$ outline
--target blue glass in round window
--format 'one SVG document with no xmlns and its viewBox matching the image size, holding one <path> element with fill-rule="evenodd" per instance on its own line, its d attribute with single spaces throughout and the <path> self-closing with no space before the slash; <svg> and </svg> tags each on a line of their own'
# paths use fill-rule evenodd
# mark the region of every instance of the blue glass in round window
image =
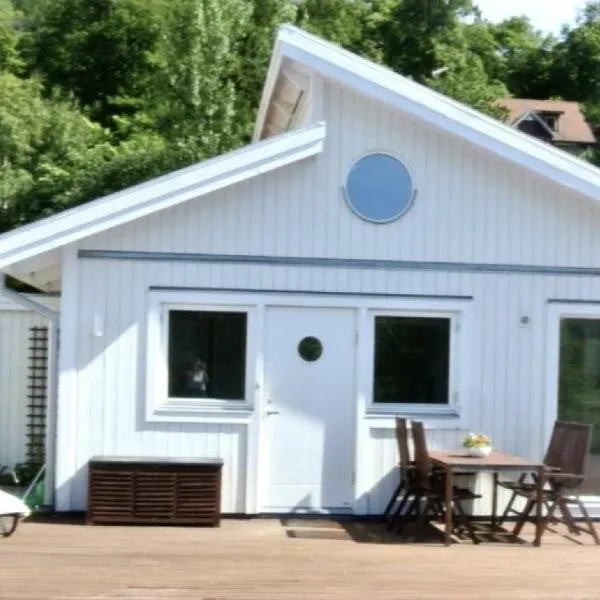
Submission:
<svg viewBox="0 0 600 600">
<path fill-rule="evenodd" d="M 383 153 L 374 153 L 363 157 L 354 164 L 348 175 L 344 190 L 347 202 L 352 210 L 359 216 L 366 220 L 377 223 L 386 223 L 398 218 L 404 214 L 411 205 L 414 195 L 413 185 L 410 173 L 405 165 L 393 156 Z"/>
</svg>

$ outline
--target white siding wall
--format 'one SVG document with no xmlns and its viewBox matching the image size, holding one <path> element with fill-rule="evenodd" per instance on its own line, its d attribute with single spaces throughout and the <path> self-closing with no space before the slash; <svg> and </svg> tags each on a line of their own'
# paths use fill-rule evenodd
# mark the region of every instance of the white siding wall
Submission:
<svg viewBox="0 0 600 600">
<path fill-rule="evenodd" d="M 87 240 L 87 248 L 255 254 L 357 258 L 576 266 L 598 266 L 600 253 L 600 212 L 596 204 L 455 138 L 389 111 L 386 107 L 330 85 L 325 86 L 325 116 L 328 126 L 325 154 L 178 207 Z M 404 159 L 413 174 L 418 195 L 413 207 L 399 221 L 383 226 L 364 223 L 346 208 L 341 189 L 347 171 L 359 155 L 374 149 L 391 150 Z"/>
<path fill-rule="evenodd" d="M 246 434 L 244 425 L 144 424 L 142 418 L 143 401 L 141 383 L 144 373 L 145 352 L 143 338 L 146 315 L 146 290 L 151 286 L 207 286 L 221 288 L 246 288 L 256 286 L 260 289 L 403 294 L 472 295 L 473 325 L 469 347 L 468 396 L 461 398 L 462 418 L 458 424 L 450 421 L 446 430 L 438 422 L 431 438 L 432 446 L 451 447 L 466 430 L 481 430 L 490 433 L 498 447 L 535 458 L 542 453 L 547 440 L 546 421 L 556 408 L 552 399 L 545 396 L 545 307 L 548 298 L 600 299 L 600 280 L 583 277 L 438 273 L 304 268 L 128 262 L 80 260 L 82 293 L 80 306 L 77 449 L 77 465 L 82 471 L 73 495 L 74 508 L 83 508 L 85 499 L 85 463 L 93 454 L 152 454 L 180 456 L 221 456 L 226 462 L 223 508 L 228 512 L 243 511 Z M 387 429 L 370 428 L 362 468 L 363 494 L 368 494 L 369 510 L 376 511 L 387 500 L 396 460 L 391 419 Z M 104 337 L 93 337 L 94 315 L 101 315 L 105 323 Z M 531 316 L 531 324 L 523 328 L 519 320 L 522 313 Z M 123 286 L 131 280 L 133 288 L 122 294 Z"/>
<path fill-rule="evenodd" d="M 26 457 L 28 397 L 28 365 L 30 328 L 36 326 L 46 326 L 48 321 L 34 313 L 21 310 L 5 309 L 4 304 L 0 299 L 0 466 L 13 466 L 17 463 L 25 461 Z"/>
<path fill-rule="evenodd" d="M 324 155 L 91 238 L 80 246 L 84 249 L 123 250 L 399 260 L 579 266 L 598 266 L 600 211 L 584 199 L 425 126 L 391 113 L 384 107 L 327 84 L 323 109 L 330 133 Z M 71 509 L 83 508 L 85 500 L 85 465 L 90 456 L 100 453 L 115 454 L 220 455 L 226 462 L 223 509 L 228 512 L 243 511 L 245 454 L 248 437 L 244 425 L 147 425 L 141 418 L 146 292 L 152 286 L 338 292 L 353 293 L 471 296 L 472 330 L 468 353 L 468 391 L 461 400 L 461 420 L 430 430 L 431 446 L 454 446 L 466 430 L 489 432 L 500 449 L 539 458 L 546 444 L 548 419 L 555 413 L 555 400 L 546 396 L 546 309 L 548 298 L 600 300 L 600 278 L 581 276 L 449 272 L 437 271 L 332 268 L 161 262 L 105 261 L 81 259 L 79 285 L 76 474 L 71 495 Z M 412 169 L 419 194 L 413 207 L 401 220 L 383 227 L 365 223 L 348 211 L 340 191 L 345 174 L 355 158 L 374 148 L 396 151 Z M 393 487 L 397 461 L 391 419 L 383 427 L 366 424 L 357 476 L 359 495 L 370 513 L 383 508 Z M 105 321 L 104 337 L 94 337 L 92 325 L 97 314 Z M 519 324 L 522 314 L 532 318 L 528 326 Z"/>
<path fill-rule="evenodd" d="M 147 286 L 160 281 L 172 281 L 159 265 L 153 269 L 125 263 L 104 265 L 99 262 L 83 263 L 80 273 L 77 355 L 79 372 L 76 379 L 76 436 L 74 461 L 76 472 L 70 492 L 69 505 L 60 505 L 61 510 L 82 510 L 86 505 L 87 460 L 94 455 L 216 457 L 224 459 L 223 486 L 223 511 L 240 513 L 243 509 L 245 481 L 243 468 L 246 444 L 246 432 L 243 425 L 149 424 L 143 422 L 141 390 L 145 353 L 143 339 L 145 324 Z M 99 315 L 103 322 L 103 337 L 94 335 L 95 318 Z"/>
</svg>

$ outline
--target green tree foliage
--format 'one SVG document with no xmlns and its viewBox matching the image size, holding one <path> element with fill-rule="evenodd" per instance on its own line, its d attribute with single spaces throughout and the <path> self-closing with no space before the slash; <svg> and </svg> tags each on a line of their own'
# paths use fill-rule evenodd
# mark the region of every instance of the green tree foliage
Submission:
<svg viewBox="0 0 600 600">
<path fill-rule="evenodd" d="M 502 82 L 490 80 L 487 74 L 483 63 L 479 56 L 472 52 L 466 51 L 461 52 L 451 46 L 439 43 L 438 50 L 441 55 L 445 56 L 449 66 L 440 68 L 445 70 L 438 75 L 434 74 L 424 80 L 429 87 L 487 114 L 500 118 L 504 116 L 504 110 L 496 104 L 497 99 L 508 95 L 508 90 Z"/>
<path fill-rule="evenodd" d="M 507 89 L 495 76 L 494 72 L 487 72 L 485 57 L 495 55 L 495 40 L 485 25 L 478 22 L 479 14 L 471 0 L 401 0 L 389 13 L 389 20 L 383 24 L 383 60 L 395 70 L 473 107 L 499 117 L 501 113 L 495 103 L 496 98 L 507 95 Z M 476 19 L 474 24 L 467 24 L 467 19 Z"/>
<path fill-rule="evenodd" d="M 246 140 L 250 138 L 259 104 L 262 90 L 272 51 L 276 32 L 279 26 L 285 23 L 293 23 L 296 18 L 297 6 L 287 0 L 254 0 L 250 3 L 251 10 L 239 40 L 239 55 L 243 64 L 242 68 L 236 69 L 233 78 L 233 83 L 236 91 L 235 110 L 236 117 L 235 122 L 237 137 Z"/>
<path fill-rule="evenodd" d="M 524 17 L 515 17 L 495 25 L 484 20 L 474 0 L 11 0 L 0 1 L 0 231 L 142 181 L 244 144 L 250 139 L 276 31 L 282 23 L 291 22 L 482 111 L 501 117 L 495 100 L 506 95 L 539 98 L 558 97 L 583 103 L 589 119 L 600 123 L 600 1 L 589 2 L 576 24 L 557 37 L 543 35 Z M 589 159 L 600 162 L 593 151 Z"/>
<path fill-rule="evenodd" d="M 27 33 L 23 38 L 22 51 L 31 72 L 42 74 L 48 89 L 58 86 L 73 94 L 80 103 L 90 109 L 93 116 L 107 125 L 112 114 L 119 113 L 119 96 L 138 97 L 153 65 L 153 53 L 161 32 L 162 3 L 157 0 L 40 0 L 31 4 L 27 18 Z"/>
<path fill-rule="evenodd" d="M 365 0 L 358 0 L 351 2 L 344 0 L 301 0 L 298 4 L 298 8 L 296 24 L 312 33 L 336 43 L 353 52 L 373 58 L 378 56 L 377 40 L 368 34 L 370 25 L 377 14 L 382 9 L 378 4 Z"/>
<path fill-rule="evenodd" d="M 461 19 L 472 15 L 474 10 L 471 0 L 400 0 L 390 12 L 388 22 L 383 25 L 385 32 L 383 41 L 384 45 L 383 61 L 396 71 L 423 83 L 427 81 L 434 71 L 447 65 L 443 53 L 448 47 L 461 46 L 464 40 L 455 40 L 456 37 L 462 38 Z"/>
<path fill-rule="evenodd" d="M 236 111 L 238 90 L 234 84 L 244 66 L 240 53 L 243 36 L 251 16 L 251 5 L 245 0 L 177 0 L 165 13 L 163 26 L 165 32 L 157 49 L 157 63 L 154 74 L 148 79 L 149 87 L 145 95 L 143 110 L 145 119 L 166 141 L 191 162 L 226 151 L 241 143 L 240 132 L 245 130 L 239 125 Z"/>
<path fill-rule="evenodd" d="M 106 134 L 102 128 L 85 117 L 73 103 L 56 97 L 44 98 L 40 82 L 34 79 L 23 80 L 10 73 L 0 73 L 0 194 L 3 200 L 0 215 L 0 226 L 4 229 L 53 213 L 78 201 L 78 180 L 96 163 L 104 161 L 109 147 Z"/>
<path fill-rule="evenodd" d="M 579 21 L 578 26 L 564 31 L 564 40 L 555 46 L 554 50 L 553 79 L 552 83 L 558 94 L 566 99 L 575 99 L 585 98 L 588 102 L 600 103 L 600 3 L 594 5 L 590 5 Z M 591 11 L 594 7 L 597 11 Z"/>
<path fill-rule="evenodd" d="M 493 42 L 484 49 L 482 47 L 475 49 L 484 61 L 487 72 L 496 79 L 503 81 L 512 94 L 518 97 L 535 98 L 548 98 L 553 57 L 552 50 L 557 40 L 552 36 L 544 35 L 540 32 L 535 30 L 527 17 L 514 17 L 498 24 L 485 24 L 486 29 Z"/>
<path fill-rule="evenodd" d="M 0 71 L 6 71 L 17 72 L 22 68 L 23 64 L 17 47 L 19 42 L 20 36 L 19 32 L 21 16 L 15 9 L 9 0 L 0 0 Z"/>
</svg>

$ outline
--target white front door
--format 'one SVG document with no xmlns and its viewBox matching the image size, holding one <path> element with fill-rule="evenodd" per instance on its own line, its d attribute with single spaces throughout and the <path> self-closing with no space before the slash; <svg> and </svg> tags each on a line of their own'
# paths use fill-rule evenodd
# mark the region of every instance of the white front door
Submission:
<svg viewBox="0 0 600 600">
<path fill-rule="evenodd" d="M 263 459 L 261 466 L 261 511 L 266 512 L 346 512 L 351 510 L 353 502 L 353 478 L 355 458 L 355 394 L 356 312 L 352 309 L 287 307 L 267 307 L 264 366 L 265 372 L 265 402 Z"/>
</svg>

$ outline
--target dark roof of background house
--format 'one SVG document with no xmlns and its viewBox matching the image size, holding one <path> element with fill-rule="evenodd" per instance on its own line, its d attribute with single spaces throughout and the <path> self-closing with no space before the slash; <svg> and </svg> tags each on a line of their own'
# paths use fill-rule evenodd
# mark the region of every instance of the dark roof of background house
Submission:
<svg viewBox="0 0 600 600">
<path fill-rule="evenodd" d="M 597 143 L 591 127 L 586 121 L 581 111 L 579 104 L 575 102 L 511 98 L 498 100 L 498 104 L 509 110 L 508 121 L 512 124 L 529 111 L 534 111 L 538 113 L 549 112 L 561 113 L 558 123 L 558 131 L 554 132 L 553 142 L 590 143 Z"/>
</svg>

